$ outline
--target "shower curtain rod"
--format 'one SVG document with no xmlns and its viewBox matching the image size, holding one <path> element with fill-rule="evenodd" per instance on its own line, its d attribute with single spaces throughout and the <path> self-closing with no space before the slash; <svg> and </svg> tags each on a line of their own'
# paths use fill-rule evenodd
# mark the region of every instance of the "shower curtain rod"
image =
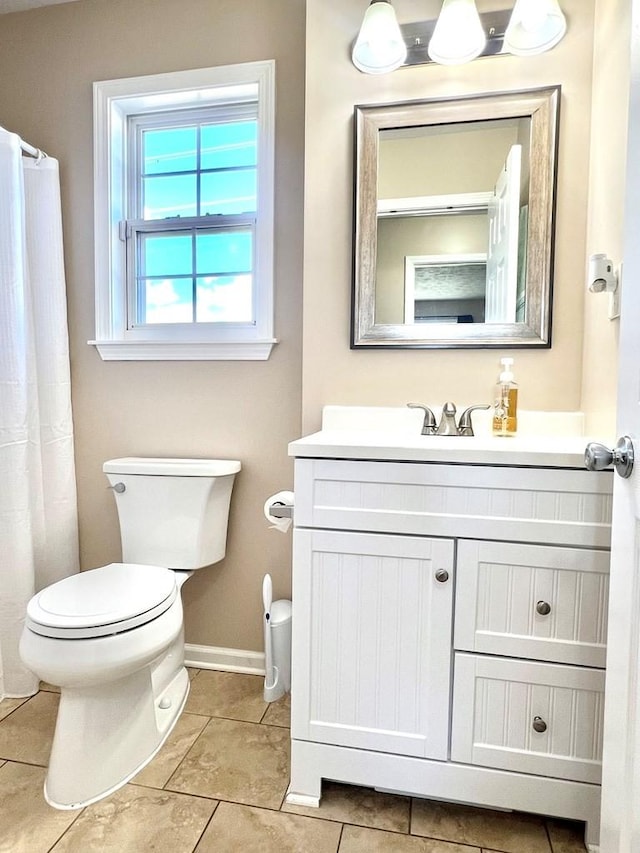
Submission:
<svg viewBox="0 0 640 853">
<path fill-rule="evenodd" d="M 27 155 L 35 158 L 39 160 L 48 156 L 44 151 L 29 144 L 20 138 L 20 146 L 23 153 Z M 0 130 L 6 130 L 1 125 Z"/>
<path fill-rule="evenodd" d="M 46 153 L 40 149 L 32 146 L 20 138 L 20 146 L 23 153 L 29 156 L 31 156 L 39 160 L 43 158 L 47 157 Z"/>
</svg>

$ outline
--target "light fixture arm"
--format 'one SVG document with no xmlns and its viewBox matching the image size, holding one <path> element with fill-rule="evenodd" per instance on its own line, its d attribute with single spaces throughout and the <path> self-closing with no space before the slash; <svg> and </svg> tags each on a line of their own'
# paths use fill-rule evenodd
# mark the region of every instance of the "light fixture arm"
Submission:
<svg viewBox="0 0 640 853">
<path fill-rule="evenodd" d="M 407 57 L 402 65 L 409 66 L 433 63 L 427 51 L 428 45 L 433 35 L 437 21 L 433 20 L 409 23 L 400 25 L 401 32 L 407 47 Z M 482 57 L 498 55 L 502 52 L 504 37 L 511 14 L 509 10 L 499 10 L 497 11 L 480 13 L 480 19 L 485 32 L 486 40 L 485 46 L 479 56 Z"/>
</svg>

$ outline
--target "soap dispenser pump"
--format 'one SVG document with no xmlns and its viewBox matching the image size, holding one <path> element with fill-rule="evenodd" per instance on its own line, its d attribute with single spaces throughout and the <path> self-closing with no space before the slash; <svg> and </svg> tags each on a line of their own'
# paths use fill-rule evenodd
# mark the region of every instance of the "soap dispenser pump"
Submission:
<svg viewBox="0 0 640 853">
<path fill-rule="evenodd" d="M 502 369 L 499 375 L 496 390 L 496 398 L 493 421 L 493 434 L 497 436 L 514 436 L 517 431 L 517 415 L 518 387 L 515 381 L 512 368 L 514 360 L 506 357 L 501 359 Z"/>
</svg>

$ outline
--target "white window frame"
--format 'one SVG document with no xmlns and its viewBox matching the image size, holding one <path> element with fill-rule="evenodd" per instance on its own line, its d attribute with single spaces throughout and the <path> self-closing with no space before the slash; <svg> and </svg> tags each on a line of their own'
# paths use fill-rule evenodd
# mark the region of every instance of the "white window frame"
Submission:
<svg viewBox="0 0 640 853">
<path fill-rule="evenodd" d="M 275 61 L 255 62 L 94 83 L 94 190 L 96 321 L 96 338 L 88 343 L 96 346 L 103 360 L 267 360 L 275 343 L 273 282 L 275 93 Z M 257 176 L 258 196 L 254 271 L 254 321 L 250 323 L 159 324 L 136 329 L 128 328 L 128 295 L 125 242 L 121 240 L 120 225 L 126 218 L 128 163 L 127 125 L 129 116 L 257 99 L 258 105 L 258 129 Z"/>
</svg>

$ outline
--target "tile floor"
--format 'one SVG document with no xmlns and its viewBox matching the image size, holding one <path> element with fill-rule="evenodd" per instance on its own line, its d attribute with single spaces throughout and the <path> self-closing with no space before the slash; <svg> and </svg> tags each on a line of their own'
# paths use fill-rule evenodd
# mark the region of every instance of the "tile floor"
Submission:
<svg viewBox="0 0 640 853">
<path fill-rule="evenodd" d="M 79 811 L 58 811 L 47 806 L 41 794 L 58 699 L 56 689 L 47 685 L 32 699 L 0 701 L 0 853 L 145 853 L 152 850 L 168 853 L 422 853 L 584 853 L 580 825 L 519 814 L 501 813 L 379 793 L 368 789 L 325 783 L 320 810 L 283 805 L 288 779 L 289 706 L 286 698 L 269 706 L 262 701 L 261 677 L 192 669 L 192 686 L 186 709 L 161 752 L 135 779 L 108 799 Z"/>
</svg>

